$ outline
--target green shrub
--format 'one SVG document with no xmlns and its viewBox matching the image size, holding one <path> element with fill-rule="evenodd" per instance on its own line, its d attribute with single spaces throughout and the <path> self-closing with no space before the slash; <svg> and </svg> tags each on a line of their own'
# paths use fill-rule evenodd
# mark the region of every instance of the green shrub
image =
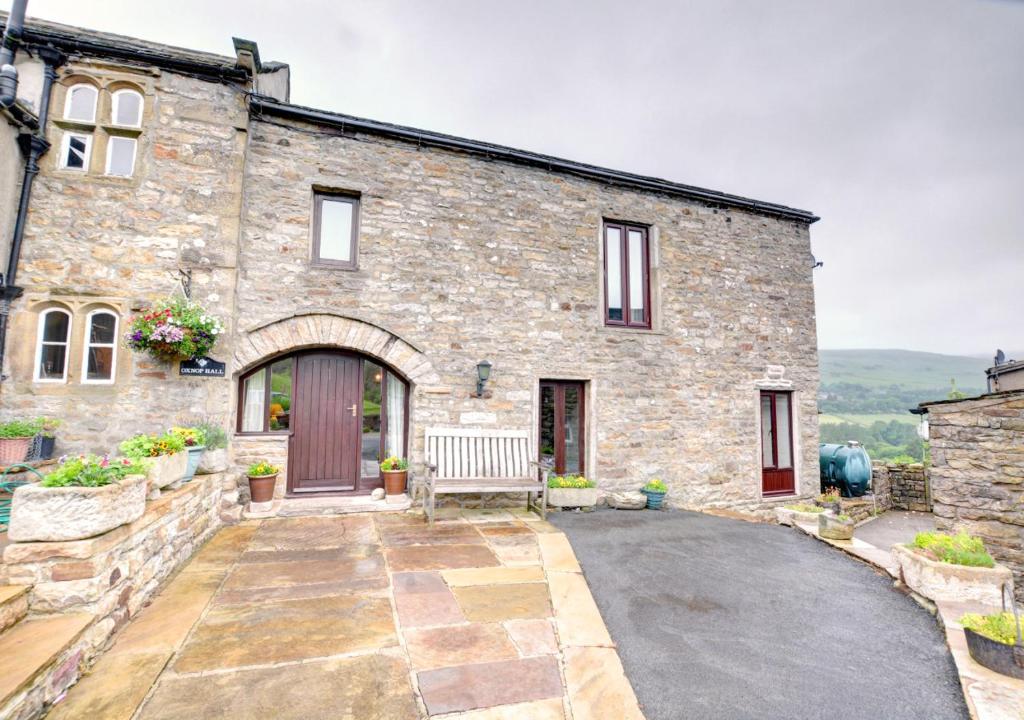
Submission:
<svg viewBox="0 0 1024 720">
<path fill-rule="evenodd" d="M 646 491 L 656 493 L 667 493 L 668 489 L 667 485 L 661 479 L 651 479 L 642 489 Z"/>
<path fill-rule="evenodd" d="M 105 456 L 99 457 L 92 455 L 80 455 L 76 457 L 64 460 L 57 469 L 44 477 L 40 484 L 44 487 L 66 487 L 70 486 L 89 487 L 101 487 L 121 480 L 129 475 L 145 475 L 146 469 L 139 461 L 126 458 L 119 458 L 111 460 Z"/>
<path fill-rule="evenodd" d="M 122 442 L 119 447 L 122 453 L 129 458 L 136 459 L 148 457 L 155 457 L 172 454 L 184 450 L 186 445 L 183 438 L 170 431 L 161 435 L 153 434 L 139 434 Z"/>
<path fill-rule="evenodd" d="M 817 502 L 824 504 L 828 504 L 839 503 L 841 498 L 840 492 L 838 488 L 830 488 L 817 496 Z"/>
<path fill-rule="evenodd" d="M 0 438 L 4 438 L 8 439 L 19 438 L 33 437 L 41 432 L 43 428 L 43 423 L 41 418 L 30 420 L 14 419 L 0 425 Z"/>
<path fill-rule="evenodd" d="M 984 636 L 1001 643 L 1009 645 L 1016 645 L 1017 635 L 1017 626 L 1013 613 L 1009 612 L 1002 612 L 989 615 L 971 614 L 965 614 L 960 620 L 960 624 L 965 628 L 970 629 Z M 1024 622 L 1021 629 L 1024 630 Z"/>
<path fill-rule="evenodd" d="M 816 513 L 823 513 L 826 509 L 819 506 L 802 503 L 784 506 L 786 509 L 799 512 Z"/>
<path fill-rule="evenodd" d="M 205 435 L 200 429 L 193 427 L 188 427 L 176 426 L 169 429 L 169 433 L 181 438 L 184 443 L 185 447 L 198 447 L 205 446 Z"/>
<path fill-rule="evenodd" d="M 407 470 L 408 468 L 408 463 L 406 459 L 395 456 L 390 456 L 392 457 L 385 458 L 380 464 L 381 471 L 389 472 Z"/>
<path fill-rule="evenodd" d="M 204 447 L 208 450 L 214 450 L 226 448 L 228 443 L 227 433 L 222 425 L 212 418 L 201 416 L 192 416 L 178 420 L 178 425 L 198 431 L 202 434 Z"/>
<path fill-rule="evenodd" d="M 993 567 L 996 563 L 987 552 L 981 539 L 963 532 L 959 533 L 955 536 L 937 532 L 923 532 L 916 535 L 912 546 L 932 559 L 951 564 L 978 567 Z"/>
<path fill-rule="evenodd" d="M 844 514 L 841 514 L 836 517 L 836 521 L 837 520 L 841 522 L 850 522 L 852 518 L 848 515 Z"/>
<path fill-rule="evenodd" d="M 250 465 L 246 471 L 246 475 L 256 477 L 274 475 L 280 472 L 280 467 L 274 466 L 265 460 L 261 460 Z"/>
<path fill-rule="evenodd" d="M 54 418 L 42 417 L 38 419 L 41 426 L 40 433 L 44 436 L 50 438 L 54 437 L 57 429 L 62 425 L 62 420 Z"/>
<path fill-rule="evenodd" d="M 554 489 L 569 488 L 582 489 L 595 487 L 597 483 L 580 475 L 556 475 L 548 478 L 548 487 Z"/>
</svg>

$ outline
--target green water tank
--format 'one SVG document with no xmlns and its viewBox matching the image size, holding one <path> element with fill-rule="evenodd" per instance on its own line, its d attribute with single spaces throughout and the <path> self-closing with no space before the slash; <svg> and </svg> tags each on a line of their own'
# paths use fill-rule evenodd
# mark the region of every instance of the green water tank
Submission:
<svg viewBox="0 0 1024 720">
<path fill-rule="evenodd" d="M 864 495 L 871 486 L 871 462 L 867 453 L 857 441 L 849 441 L 845 444 L 820 444 L 819 449 L 820 479 L 823 493 L 827 488 L 838 488 L 844 497 L 859 497 Z"/>
</svg>

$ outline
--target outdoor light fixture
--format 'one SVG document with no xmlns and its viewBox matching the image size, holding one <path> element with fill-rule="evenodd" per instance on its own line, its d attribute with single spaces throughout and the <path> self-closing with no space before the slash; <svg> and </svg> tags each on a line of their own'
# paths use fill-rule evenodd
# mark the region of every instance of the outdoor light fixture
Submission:
<svg viewBox="0 0 1024 720">
<path fill-rule="evenodd" d="M 477 364 L 477 371 L 478 377 L 476 393 L 476 397 L 483 397 L 484 389 L 487 382 L 490 376 L 492 367 L 492 363 L 486 359 Z"/>
</svg>

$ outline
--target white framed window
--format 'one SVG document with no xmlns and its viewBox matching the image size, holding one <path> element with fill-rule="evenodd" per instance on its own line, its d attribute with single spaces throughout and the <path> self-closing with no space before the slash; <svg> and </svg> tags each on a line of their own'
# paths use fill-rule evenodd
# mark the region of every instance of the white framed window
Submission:
<svg viewBox="0 0 1024 720">
<path fill-rule="evenodd" d="M 69 120 L 90 123 L 95 123 L 98 92 L 95 87 L 86 83 L 80 83 L 69 88 L 66 94 L 64 110 L 64 119 Z"/>
<path fill-rule="evenodd" d="M 94 384 L 110 384 L 114 382 L 116 367 L 118 316 L 110 310 L 101 309 L 90 312 L 87 317 L 84 340 L 84 350 L 82 366 L 82 382 Z"/>
<path fill-rule="evenodd" d="M 142 96 L 139 92 L 129 89 L 116 90 L 112 95 L 112 105 L 111 120 L 113 125 L 136 128 L 141 127 L 143 100 Z"/>
<path fill-rule="evenodd" d="M 69 344 L 72 319 L 71 313 L 61 308 L 51 308 L 42 312 L 39 317 L 34 378 L 35 382 L 66 382 L 68 373 Z"/>
<path fill-rule="evenodd" d="M 85 133 L 65 132 L 62 139 L 59 161 L 61 169 L 88 170 L 92 145 L 92 135 Z"/>
<path fill-rule="evenodd" d="M 116 136 L 110 136 L 107 143 L 106 174 L 111 176 L 124 177 L 131 177 L 134 170 L 137 142 L 135 138 Z"/>
</svg>

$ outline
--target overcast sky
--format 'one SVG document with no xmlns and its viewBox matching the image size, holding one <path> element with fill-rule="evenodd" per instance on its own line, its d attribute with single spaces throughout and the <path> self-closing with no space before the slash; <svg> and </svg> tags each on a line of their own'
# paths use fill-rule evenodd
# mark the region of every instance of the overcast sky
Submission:
<svg viewBox="0 0 1024 720">
<path fill-rule="evenodd" d="M 813 251 L 826 265 L 815 272 L 820 347 L 904 348 L 971 355 L 1024 346 L 1024 0 L 706 0 L 686 2 L 498 1 L 182 0 L 164 3 L 29 0 L 29 15 L 229 55 L 232 35 L 257 40 L 263 60 L 280 60 L 292 65 L 292 102 L 519 147 L 813 210 L 823 219 L 812 227 Z"/>
</svg>

